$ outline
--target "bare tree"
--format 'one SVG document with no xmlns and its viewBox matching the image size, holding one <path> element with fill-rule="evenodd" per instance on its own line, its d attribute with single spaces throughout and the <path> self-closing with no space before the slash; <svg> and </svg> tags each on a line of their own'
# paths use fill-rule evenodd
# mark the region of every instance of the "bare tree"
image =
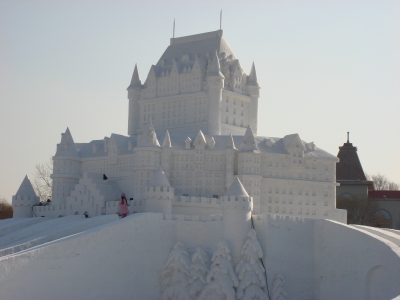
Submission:
<svg viewBox="0 0 400 300">
<path fill-rule="evenodd" d="M 355 224 L 373 226 L 376 222 L 377 217 L 376 213 L 378 210 L 378 205 L 376 201 L 372 201 L 366 197 L 353 197 L 355 198 L 348 197 L 342 198 L 337 200 L 337 208 L 347 210 L 347 224 Z"/>
<path fill-rule="evenodd" d="M 373 181 L 375 191 L 376 190 L 398 190 L 400 189 L 400 185 L 398 183 L 391 181 L 384 175 L 377 173 L 379 174 L 368 175 L 370 174 L 365 174 L 367 179 Z"/>
<path fill-rule="evenodd" d="M 5 199 L 7 198 L 1 197 L 0 198 L 0 212 L 7 211 L 13 211 L 12 205 Z"/>
<path fill-rule="evenodd" d="M 39 164 L 36 165 L 35 168 L 33 184 L 33 189 L 34 187 L 35 192 L 40 199 L 41 202 L 46 202 L 49 198 L 51 201 L 52 197 L 52 180 L 50 176 L 53 172 L 52 162 L 51 158 L 47 162 Z"/>
</svg>

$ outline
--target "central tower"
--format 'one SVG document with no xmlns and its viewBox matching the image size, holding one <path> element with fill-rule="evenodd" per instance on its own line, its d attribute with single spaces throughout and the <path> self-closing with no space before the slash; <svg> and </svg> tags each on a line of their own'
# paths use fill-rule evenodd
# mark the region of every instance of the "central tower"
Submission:
<svg viewBox="0 0 400 300">
<path fill-rule="evenodd" d="M 223 37 L 223 30 L 176 38 L 171 38 L 170 44 L 156 64 L 151 66 L 145 82 L 141 83 L 138 70 L 136 65 L 128 90 L 129 108 L 129 117 L 128 134 L 132 136 L 141 133 L 144 124 L 152 121 L 157 132 L 161 133 L 167 130 L 172 133 L 196 134 L 200 129 L 206 134 L 214 135 L 243 134 L 249 124 L 253 128 L 253 132 L 257 134 L 257 114 L 259 90 L 255 68 L 253 63 L 249 76 L 244 72 L 238 60 Z"/>
</svg>

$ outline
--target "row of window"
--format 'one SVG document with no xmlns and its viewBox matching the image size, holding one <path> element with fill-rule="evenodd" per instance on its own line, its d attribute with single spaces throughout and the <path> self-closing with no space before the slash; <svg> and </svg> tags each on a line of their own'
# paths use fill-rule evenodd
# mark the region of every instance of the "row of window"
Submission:
<svg viewBox="0 0 400 300">
<path fill-rule="evenodd" d="M 300 207 L 301 208 L 294 209 L 291 207 L 285 208 L 287 207 L 281 207 L 277 206 L 273 207 L 272 206 L 268 206 L 267 209 L 268 213 L 273 213 L 280 214 L 278 213 L 287 214 L 307 215 L 316 215 L 316 209 L 311 209 L 311 210 L 307 208 L 304 209 Z M 324 211 L 324 216 L 326 216 L 328 215 L 328 211 Z"/>
<path fill-rule="evenodd" d="M 269 203 L 279 203 L 281 202 L 283 204 L 289 203 L 287 204 L 312 205 L 316 205 L 317 203 L 316 199 L 314 198 L 311 199 L 311 200 L 308 198 L 302 199 L 304 198 L 299 198 L 295 199 L 291 198 L 283 198 L 268 196 L 267 201 Z M 325 205 L 323 206 L 328 206 L 328 200 L 324 200 L 323 204 Z"/>
</svg>

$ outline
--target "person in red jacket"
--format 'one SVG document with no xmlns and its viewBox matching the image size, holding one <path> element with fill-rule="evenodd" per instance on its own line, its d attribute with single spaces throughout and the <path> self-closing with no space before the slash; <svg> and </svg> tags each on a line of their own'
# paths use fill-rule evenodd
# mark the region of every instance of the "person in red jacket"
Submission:
<svg viewBox="0 0 400 300">
<path fill-rule="evenodd" d="M 128 207 L 129 205 L 125 196 L 125 193 L 121 193 L 121 199 L 120 197 L 119 202 L 121 218 L 125 218 L 128 214 L 129 212 Z"/>
</svg>

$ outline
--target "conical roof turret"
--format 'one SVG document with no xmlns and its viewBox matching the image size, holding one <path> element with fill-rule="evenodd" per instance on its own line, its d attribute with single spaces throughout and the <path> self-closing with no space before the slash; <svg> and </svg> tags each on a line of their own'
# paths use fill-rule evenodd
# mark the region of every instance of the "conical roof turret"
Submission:
<svg viewBox="0 0 400 300">
<path fill-rule="evenodd" d="M 137 64 L 135 64 L 135 66 L 131 81 L 131 82 L 128 88 L 127 89 L 143 88 L 142 87 L 142 86 L 138 71 Z"/>
<path fill-rule="evenodd" d="M 158 186 L 167 187 L 171 187 L 166 176 L 161 167 L 160 165 L 158 168 L 151 179 L 149 183 L 149 186 Z"/>
<path fill-rule="evenodd" d="M 65 132 L 61 134 L 62 136 L 60 144 L 57 144 L 57 147 L 56 156 L 63 156 L 78 157 L 79 155 L 75 146 L 75 144 L 69 129 L 68 126 Z"/>
<path fill-rule="evenodd" d="M 225 78 L 223 74 L 221 73 L 219 59 L 216 51 L 213 58 L 211 65 L 208 72 L 208 76 L 217 76 L 223 78 Z"/>
<path fill-rule="evenodd" d="M 248 125 L 242 142 L 239 147 L 239 150 L 244 151 L 259 151 L 258 146 L 256 142 L 255 137 L 250 126 L 251 125 Z"/>
<path fill-rule="evenodd" d="M 229 187 L 224 195 L 225 196 L 244 196 L 249 197 L 248 193 L 247 192 L 241 182 L 238 177 L 235 177 L 234 181 L 232 183 Z"/>
<path fill-rule="evenodd" d="M 253 62 L 250 73 L 247 79 L 247 85 L 249 86 L 258 87 L 259 89 L 259 84 L 258 84 L 256 71 L 255 67 L 254 62 Z"/>
<path fill-rule="evenodd" d="M 31 183 L 26 174 L 16 194 L 17 195 L 23 195 L 32 196 L 36 197 L 37 196 Z"/>
</svg>

